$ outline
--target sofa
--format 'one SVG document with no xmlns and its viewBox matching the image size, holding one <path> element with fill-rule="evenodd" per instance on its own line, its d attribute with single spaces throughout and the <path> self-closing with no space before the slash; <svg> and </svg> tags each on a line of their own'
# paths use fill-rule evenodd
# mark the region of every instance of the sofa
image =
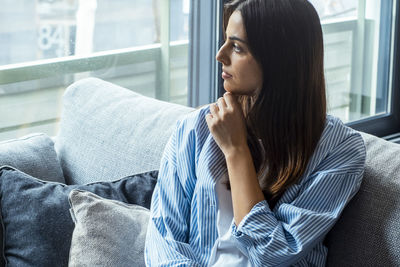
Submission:
<svg viewBox="0 0 400 267">
<path fill-rule="evenodd" d="M 143 266 L 143 245 L 152 190 L 156 182 L 157 172 L 164 147 L 178 119 L 195 109 L 149 98 L 97 78 L 88 78 L 76 82 L 69 86 L 64 93 L 61 117 L 57 136 L 49 137 L 42 133 L 33 134 L 22 138 L 0 142 L 0 190 L 2 229 L 2 265 L 13 266 L 92 266 Z M 337 223 L 328 234 L 324 242 L 329 249 L 327 266 L 400 266 L 400 145 L 362 132 L 367 149 L 367 156 L 365 174 L 360 190 L 347 206 Z"/>
</svg>

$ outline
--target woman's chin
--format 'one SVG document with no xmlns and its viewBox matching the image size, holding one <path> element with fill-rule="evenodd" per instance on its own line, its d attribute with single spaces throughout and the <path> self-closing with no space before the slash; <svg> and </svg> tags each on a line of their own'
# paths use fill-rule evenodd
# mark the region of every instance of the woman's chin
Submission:
<svg viewBox="0 0 400 267">
<path fill-rule="evenodd" d="M 257 90 L 252 88 L 246 88 L 245 86 L 241 86 L 237 84 L 232 84 L 232 82 L 228 79 L 229 80 L 224 80 L 223 86 L 226 92 L 229 92 L 235 95 L 240 96 L 254 96 Z"/>
<path fill-rule="evenodd" d="M 237 88 L 233 88 L 226 86 L 224 86 L 225 91 L 234 94 L 232 95 L 241 96 L 253 96 L 254 92 L 249 92 L 242 90 L 241 90 Z"/>
<path fill-rule="evenodd" d="M 224 81 L 224 88 L 226 92 L 229 92 L 233 94 L 238 94 L 238 91 L 241 91 L 236 88 L 232 87 L 229 83 L 230 82 Z"/>
</svg>

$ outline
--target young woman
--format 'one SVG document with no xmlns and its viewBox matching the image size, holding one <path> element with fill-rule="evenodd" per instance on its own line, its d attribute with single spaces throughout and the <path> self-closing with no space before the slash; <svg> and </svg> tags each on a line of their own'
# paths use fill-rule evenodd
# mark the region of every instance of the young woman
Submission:
<svg viewBox="0 0 400 267">
<path fill-rule="evenodd" d="M 225 93 L 217 102 L 192 112 L 179 122 L 165 149 L 161 163 L 158 181 L 153 196 L 145 250 L 146 265 L 154 266 L 325 266 L 327 251 L 323 244 L 324 237 L 336 222 L 345 206 L 358 190 L 362 179 L 365 159 L 365 148 L 361 135 L 342 124 L 340 120 L 326 114 L 322 31 L 318 15 L 312 5 L 306 0 L 234 0 L 225 5 L 224 20 L 225 42 L 218 52 L 217 59 L 222 65 Z"/>
</svg>

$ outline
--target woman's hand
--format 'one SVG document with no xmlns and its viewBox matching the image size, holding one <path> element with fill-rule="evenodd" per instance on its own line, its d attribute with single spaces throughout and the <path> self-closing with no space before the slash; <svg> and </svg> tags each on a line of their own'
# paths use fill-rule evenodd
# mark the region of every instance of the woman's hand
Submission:
<svg viewBox="0 0 400 267">
<path fill-rule="evenodd" d="M 226 157 L 227 156 L 241 150 L 247 147 L 247 135 L 245 121 L 242 109 L 237 99 L 238 98 L 229 92 L 226 92 L 222 97 L 218 99 L 217 103 L 210 105 L 210 112 L 212 113 L 206 115 L 206 121 L 210 131 L 213 135 L 214 139 Z"/>
<path fill-rule="evenodd" d="M 224 96 L 218 99 L 218 106 L 215 104 L 211 104 L 210 109 L 211 113 L 206 115 L 206 120 L 209 128 L 216 142 L 221 149 L 225 156 L 226 160 L 231 190 L 233 210 L 235 224 L 238 226 L 243 219 L 251 210 L 256 204 L 265 199 L 257 178 L 257 175 L 249 148 L 247 144 L 247 134 L 244 117 L 242 109 L 235 96 L 230 93 L 225 93 Z"/>
</svg>

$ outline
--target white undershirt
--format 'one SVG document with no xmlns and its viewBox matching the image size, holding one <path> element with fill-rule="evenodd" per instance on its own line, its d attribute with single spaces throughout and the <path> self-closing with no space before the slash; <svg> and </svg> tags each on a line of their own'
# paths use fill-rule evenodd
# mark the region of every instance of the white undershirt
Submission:
<svg viewBox="0 0 400 267">
<path fill-rule="evenodd" d="M 225 183 L 228 179 L 227 173 L 217 181 L 216 187 L 216 191 L 218 198 L 217 228 L 218 236 L 212 249 L 209 265 L 214 267 L 219 266 L 227 266 L 250 267 L 252 266 L 247 257 L 239 249 L 236 245 L 234 238 L 231 234 L 231 230 L 230 230 L 233 219 L 233 210 L 231 192 L 227 188 Z"/>
</svg>

